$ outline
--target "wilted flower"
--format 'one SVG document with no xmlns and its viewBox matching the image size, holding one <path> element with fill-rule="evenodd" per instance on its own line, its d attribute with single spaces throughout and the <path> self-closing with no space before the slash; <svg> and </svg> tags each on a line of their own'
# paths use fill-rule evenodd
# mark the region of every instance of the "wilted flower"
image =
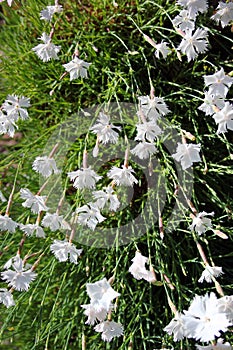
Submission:
<svg viewBox="0 0 233 350">
<path fill-rule="evenodd" d="M 20 224 L 20 229 L 28 236 L 32 236 L 35 232 L 35 235 L 36 237 L 45 238 L 45 233 L 43 229 L 43 228 L 36 224 L 28 224 L 26 225 Z"/>
<path fill-rule="evenodd" d="M 31 208 L 31 211 L 38 214 L 41 211 L 48 211 L 49 209 L 45 204 L 45 202 L 46 196 L 43 196 L 33 195 L 30 190 L 26 189 L 21 189 L 20 191 L 20 195 L 22 199 L 26 199 L 26 200 L 22 205 L 27 208 Z"/>
<path fill-rule="evenodd" d="M 134 173 L 134 171 L 131 166 L 127 167 L 123 165 L 122 164 L 122 169 L 115 166 L 113 166 L 107 174 L 107 176 L 111 179 L 113 179 L 114 183 L 118 185 L 133 186 L 134 182 L 136 185 L 138 182 L 138 181 L 134 176 L 132 173 Z"/>
<path fill-rule="evenodd" d="M 70 181 L 74 181 L 73 187 L 78 188 L 76 189 L 91 188 L 95 188 L 96 182 L 100 180 L 103 177 L 98 175 L 97 174 L 97 173 L 89 167 L 87 168 L 81 168 L 81 170 L 74 171 L 72 172 L 68 172 L 68 177 L 72 180 Z"/>
<path fill-rule="evenodd" d="M 27 270 L 25 269 L 23 265 L 23 260 L 19 257 L 21 256 L 17 255 L 14 260 L 14 262 L 12 265 L 14 270 L 9 269 L 1 273 L 1 278 L 7 282 L 8 282 L 9 286 L 13 287 L 15 290 L 22 291 L 24 290 L 27 291 L 29 287 L 29 284 L 35 279 L 37 275 L 31 268 Z"/>
<path fill-rule="evenodd" d="M 205 86 L 209 86 L 209 93 L 213 94 L 218 96 L 225 97 L 227 93 L 233 82 L 233 78 L 226 75 L 222 67 L 219 71 L 212 75 L 207 75 L 209 76 L 204 75 L 204 78 Z"/>
<path fill-rule="evenodd" d="M 200 144 L 186 144 L 188 143 L 182 144 L 178 142 L 178 145 L 175 154 L 172 154 L 172 156 L 176 161 L 181 162 L 181 165 L 183 169 L 184 170 L 192 166 L 194 162 L 198 162 L 201 161 L 200 154 L 199 156 L 200 148 Z"/>
<path fill-rule="evenodd" d="M 87 70 L 91 64 L 92 63 L 88 63 L 83 60 L 80 60 L 76 55 L 69 63 L 65 64 L 63 64 L 63 68 L 64 67 L 66 71 L 70 73 L 70 81 L 71 81 L 78 78 L 78 77 L 87 78 Z"/>
<path fill-rule="evenodd" d="M 57 53 L 60 51 L 61 47 L 62 46 L 57 46 L 52 43 L 50 36 L 45 33 L 43 33 L 41 37 L 39 39 L 44 42 L 44 44 L 40 44 L 33 48 L 32 49 L 43 62 L 46 62 L 53 58 L 54 59 L 58 59 Z"/>
<path fill-rule="evenodd" d="M 34 170 L 40 174 L 44 177 L 47 178 L 54 172 L 54 174 L 58 174 L 61 172 L 58 168 L 57 170 L 56 162 L 54 159 L 47 156 L 40 156 L 35 159 L 32 166 L 33 170 Z"/>
<path fill-rule="evenodd" d="M 0 201 L 2 202 L 6 202 L 7 201 L 2 192 L 0 190 Z"/>
<path fill-rule="evenodd" d="M 227 132 L 227 129 L 233 130 L 233 105 L 228 102 L 226 102 L 223 108 L 219 111 L 214 114 L 213 117 L 218 126 L 217 134 Z"/>
<path fill-rule="evenodd" d="M 89 202 L 88 205 L 83 205 L 83 206 L 76 209 L 76 213 L 78 214 L 78 219 L 77 223 L 83 225 L 85 225 L 94 230 L 97 224 L 100 223 L 106 219 L 105 217 L 101 215 L 98 205 L 95 203 Z"/>
<path fill-rule="evenodd" d="M 119 336 L 123 335 L 123 327 L 121 323 L 115 323 L 117 322 L 107 320 L 100 323 L 95 326 L 95 331 L 98 332 L 102 333 L 101 336 L 101 338 L 105 341 L 109 342 L 115 337 L 121 337 Z"/>
<path fill-rule="evenodd" d="M 69 242 L 66 240 L 62 241 L 58 240 L 54 240 L 54 242 L 50 247 L 51 250 L 57 259 L 61 262 L 67 261 L 69 259 L 71 263 L 77 264 L 77 259 L 80 255 L 82 253 L 82 249 L 77 249 L 73 243 Z"/>
<path fill-rule="evenodd" d="M 197 215 L 193 217 L 193 221 L 189 228 L 192 230 L 194 229 L 196 233 L 197 232 L 200 235 L 208 230 L 212 228 L 212 224 L 211 219 L 207 218 L 206 216 L 210 215 L 213 216 L 214 214 L 214 212 L 208 213 L 204 211 L 197 214 Z"/>
<path fill-rule="evenodd" d="M 52 18 L 55 13 L 60 13 L 64 10 L 63 9 L 61 5 L 56 5 L 56 4 L 52 6 L 48 6 L 40 12 L 40 17 L 42 20 L 51 21 Z"/>
<path fill-rule="evenodd" d="M 115 211 L 116 211 L 119 206 L 120 206 L 120 202 L 117 197 L 117 196 L 114 192 L 113 188 L 110 186 L 103 188 L 103 190 L 96 191 L 92 192 L 92 194 L 96 200 L 96 202 L 97 206 L 101 209 L 104 208 L 105 205 L 109 203 L 109 209 Z"/>
<path fill-rule="evenodd" d="M 156 44 L 156 48 L 155 55 L 156 58 L 160 58 L 160 53 L 164 59 L 166 58 L 170 50 L 170 49 L 167 45 L 169 44 L 166 42 L 161 41 L 163 42 Z"/>
<path fill-rule="evenodd" d="M 209 283 L 213 282 L 213 278 L 211 277 L 217 277 L 223 274 L 222 269 L 222 267 L 213 266 L 207 265 L 202 273 L 201 277 L 199 278 L 198 282 L 202 283 L 204 280 Z"/>
<path fill-rule="evenodd" d="M 114 124 L 110 123 L 110 117 L 104 113 L 100 112 L 97 121 L 97 123 L 93 125 L 90 129 L 91 131 L 97 135 L 99 141 L 105 144 L 109 142 L 114 144 L 117 143 L 119 134 L 115 130 L 121 131 L 121 127 L 115 126 Z"/>
<path fill-rule="evenodd" d="M 145 264 L 148 263 L 148 258 L 144 256 L 139 252 L 138 251 L 135 253 L 135 257 L 130 261 L 133 261 L 133 264 L 130 266 L 129 271 L 134 277 L 135 278 L 138 280 L 144 279 L 149 282 L 153 282 L 156 280 L 154 272 L 146 270 Z"/>
<path fill-rule="evenodd" d="M 199 28 L 197 28 L 197 29 L 193 34 L 191 29 L 187 29 L 183 38 L 177 50 L 181 50 L 181 52 L 187 55 L 188 62 L 194 59 L 198 56 L 199 53 L 203 53 L 207 51 L 207 44 L 208 46 L 207 37 L 207 31 Z"/>
<path fill-rule="evenodd" d="M 5 288 L 0 288 L 0 303 L 2 303 L 8 308 L 15 305 L 15 304 L 12 293 L 10 292 Z"/>
<path fill-rule="evenodd" d="M 233 21 L 233 3 L 231 2 L 227 2 L 219 1 L 219 2 L 216 13 L 210 18 L 214 20 L 218 23 L 221 22 L 221 24 L 223 28 L 229 24 Z"/>
<path fill-rule="evenodd" d="M 171 321 L 164 329 L 169 335 L 172 335 L 173 333 L 173 337 L 174 341 L 178 341 L 182 339 L 186 336 L 186 330 L 184 320 L 184 316 L 182 313 L 178 312 L 176 312 L 175 316 Z"/>
</svg>

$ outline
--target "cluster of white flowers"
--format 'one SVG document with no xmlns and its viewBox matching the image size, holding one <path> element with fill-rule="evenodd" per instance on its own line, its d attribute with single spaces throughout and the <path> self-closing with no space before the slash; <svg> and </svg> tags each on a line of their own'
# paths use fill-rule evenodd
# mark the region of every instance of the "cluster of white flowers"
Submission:
<svg viewBox="0 0 233 350">
<path fill-rule="evenodd" d="M 139 109 L 138 114 L 141 119 L 141 123 L 136 125 L 137 130 L 137 134 L 135 140 L 140 142 L 132 149 L 131 148 L 131 153 L 135 155 L 141 159 L 146 159 L 153 155 L 157 150 L 154 144 L 155 141 L 162 132 L 162 130 L 158 124 L 158 120 L 162 117 L 166 115 L 170 112 L 163 98 L 154 96 L 153 97 L 145 96 L 139 96 Z"/>
<path fill-rule="evenodd" d="M 114 291 L 107 279 L 103 278 L 103 279 L 98 281 L 94 283 L 87 283 L 86 285 L 87 293 L 90 298 L 90 304 L 82 305 L 80 306 L 85 309 L 84 313 L 88 318 L 86 324 L 94 325 L 98 321 L 100 322 L 94 328 L 96 332 L 100 332 L 103 340 L 109 342 L 115 337 L 120 337 L 123 333 L 123 326 L 119 323 L 114 322 L 109 318 L 106 320 L 107 315 L 111 315 L 113 308 L 112 301 L 121 295 L 118 292 Z"/>
<path fill-rule="evenodd" d="M 172 21 L 173 24 L 179 34 L 183 37 L 181 42 L 177 48 L 178 51 L 180 51 L 187 56 L 188 62 L 195 59 L 199 53 L 205 53 L 208 49 L 208 40 L 207 42 L 208 33 L 206 29 L 197 28 L 195 29 L 195 23 L 196 19 L 199 14 L 207 12 L 208 8 L 207 0 L 178 0 L 176 5 L 182 6 L 182 10 L 180 12 Z M 160 54 L 165 59 L 171 50 L 168 46 L 168 43 L 163 41 L 163 39 L 160 43 L 156 43 L 150 38 L 144 34 L 144 38 L 156 49 L 155 54 L 155 58 L 160 58 Z M 215 19 L 213 15 L 213 19 L 219 20 L 218 16 Z M 231 5 L 227 11 L 230 12 Z M 219 16 L 225 17 L 227 16 L 220 15 L 220 11 Z"/>
<path fill-rule="evenodd" d="M 33 50 L 36 54 L 43 62 L 47 62 L 53 59 L 59 59 L 58 54 L 61 50 L 61 46 L 58 46 L 53 43 L 52 40 L 54 33 L 54 28 L 53 26 L 51 32 L 49 35 L 46 33 L 44 31 L 39 39 L 43 42 L 43 44 L 39 44 L 31 49 Z M 76 50 L 71 61 L 62 65 L 65 69 L 70 75 L 70 81 L 71 81 L 80 77 L 83 78 L 87 78 L 87 70 L 91 64 L 83 60 L 78 58 L 78 51 Z M 55 5 L 49 6 L 43 9 L 40 13 L 40 19 L 49 22 L 51 22 L 55 13 L 62 13 L 64 8 L 55 1 Z"/>
<path fill-rule="evenodd" d="M 173 24 L 177 29 L 177 30 L 183 37 L 181 42 L 177 49 L 187 56 L 188 61 L 195 59 L 199 53 L 206 53 L 208 44 L 207 39 L 208 34 L 207 30 L 199 28 L 195 29 L 195 22 L 198 14 L 206 12 L 208 8 L 207 1 L 199 0 L 180 0 L 176 3 L 184 8 L 181 11 L 173 20 Z"/>
<path fill-rule="evenodd" d="M 11 137 L 13 137 L 15 133 L 15 130 L 18 128 L 16 123 L 19 119 L 24 120 L 28 119 L 29 118 L 28 113 L 26 108 L 30 107 L 30 99 L 23 96 L 20 97 L 15 95 L 8 95 L 0 110 L 0 135 L 3 134 L 7 134 Z"/>
<path fill-rule="evenodd" d="M 233 105 L 229 102 L 225 100 L 227 93 L 233 82 L 233 78 L 225 74 L 225 73 L 222 67 L 219 71 L 212 75 L 205 75 L 204 78 L 205 88 L 209 87 L 209 91 L 205 91 L 205 96 L 204 101 L 199 107 L 200 110 L 204 112 L 208 117 L 208 115 L 212 116 L 218 126 L 217 134 L 227 132 L 228 129 L 233 131 Z"/>
<path fill-rule="evenodd" d="M 181 313 L 177 312 L 175 316 L 169 324 L 164 329 L 169 335 L 173 334 L 174 341 L 182 340 L 184 337 L 193 338 L 202 342 L 210 342 L 221 336 L 221 332 L 226 332 L 233 323 L 233 298 L 232 296 L 217 298 L 214 293 L 210 293 L 209 295 L 201 296 L 196 295 L 188 310 L 185 310 Z M 211 350 L 211 345 L 209 345 L 209 346 Z M 202 347 L 198 348 L 202 350 Z"/>
</svg>

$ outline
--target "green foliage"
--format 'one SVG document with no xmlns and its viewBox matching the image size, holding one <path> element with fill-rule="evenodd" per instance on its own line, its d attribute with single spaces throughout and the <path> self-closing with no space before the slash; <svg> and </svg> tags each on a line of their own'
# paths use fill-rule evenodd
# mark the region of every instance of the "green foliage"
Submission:
<svg viewBox="0 0 233 350">
<path fill-rule="evenodd" d="M 96 105 L 111 102 L 129 102 L 137 104 L 137 96 L 150 94 L 150 81 L 155 89 L 155 95 L 164 97 L 171 111 L 167 118 L 178 129 L 191 133 L 201 145 L 203 162 L 195 164 L 194 175 L 195 180 L 192 201 L 198 211 L 215 212 L 214 225 L 228 235 L 228 241 L 223 240 L 210 231 L 198 238 L 209 260 L 217 266 L 222 266 L 225 273 L 220 281 L 226 294 L 230 294 L 232 289 L 232 209 L 232 132 L 217 137 L 215 121 L 197 109 L 203 97 L 203 75 L 214 74 L 214 68 L 223 67 L 228 74 L 232 68 L 232 43 L 229 26 L 223 30 L 209 19 L 213 11 L 211 6 L 207 15 L 200 16 L 199 24 L 211 28 L 209 36 L 210 50 L 195 61 L 188 63 L 185 56 L 180 61 L 175 50 L 165 59 L 157 60 L 154 55 L 154 49 L 143 37 L 139 29 L 158 43 L 163 39 L 177 46 L 180 40 L 171 23 L 171 19 L 178 13 L 175 1 L 165 1 L 118 0 L 118 7 L 111 1 L 101 0 L 65 1 L 63 13 L 56 15 L 54 43 L 62 47 L 59 59 L 44 63 L 32 51 L 43 31 L 50 32 L 50 24 L 40 20 L 39 13 L 49 3 L 41 0 L 15 0 L 12 9 L 3 3 L 2 24 L 0 28 L 1 56 L 0 69 L 0 104 L 10 94 L 30 97 L 32 105 L 29 110 L 30 120 L 19 123 L 19 138 L 11 145 L 6 137 L 0 136 L 0 187 L 7 198 L 10 194 L 14 180 L 16 185 L 11 215 L 14 220 L 25 222 L 30 214 L 29 208 L 22 210 L 19 189 L 28 187 L 35 194 L 40 186 L 38 176 L 31 168 L 32 161 L 41 154 L 50 136 L 62 122 L 80 110 Z M 112 248 L 105 249 L 83 246 L 83 253 L 77 265 L 58 262 L 48 249 L 53 239 L 64 239 L 63 234 L 47 232 L 46 240 L 27 239 L 24 248 L 24 254 L 45 253 L 37 268 L 38 277 L 32 284 L 28 292 L 14 292 L 16 306 L 8 309 L 1 305 L 1 349 L 41 350 L 46 349 L 61 350 L 85 349 L 83 343 L 86 338 L 86 349 L 150 350 L 174 346 L 174 349 L 195 349 L 194 342 L 189 339 L 177 344 L 163 330 L 173 317 L 168 302 L 168 295 L 179 310 L 186 309 L 196 293 L 202 295 L 207 291 L 216 291 L 213 285 L 196 283 L 203 269 L 196 245 L 196 239 L 188 228 L 191 222 L 187 205 L 183 210 L 183 220 L 174 232 L 165 232 L 164 240 L 160 237 L 158 225 L 149 229 L 142 237 L 125 246 L 119 246 L 117 240 Z M 104 277 L 109 278 L 115 276 L 113 288 L 120 293 L 113 319 L 124 324 L 124 337 L 116 338 L 109 344 L 102 341 L 99 334 L 86 324 L 81 305 L 89 303 L 85 286 Z M 169 216 L 175 200 L 174 194 L 176 177 L 172 159 L 159 143 L 158 146 L 159 155 L 166 180 L 167 202 L 162 215 L 164 227 L 169 226 Z M 136 249 L 149 258 L 161 285 L 155 285 L 135 280 L 128 271 Z M 84 147 L 83 140 L 78 140 L 70 147 L 67 163 L 63 169 L 64 189 L 73 208 L 80 199 L 79 193 L 74 192 L 70 183 L 65 182 L 66 173 L 80 166 Z M 77 79 L 71 82 L 68 75 L 62 77 L 64 69 L 61 65 L 70 61 L 77 44 L 80 59 L 92 63 L 88 71 L 89 79 Z M 22 231 L 15 234 L 0 233 L 1 267 L 13 256 L 22 237 Z M 130 209 L 114 219 L 119 225 L 137 214 L 146 199 L 139 194 L 139 204 L 135 212 Z M 134 139 L 135 129 L 129 128 L 127 137 Z M 94 138 L 88 138 L 88 148 L 93 149 Z M 5 213 L 6 203 L 0 205 L 0 213 Z M 34 263 L 37 256 L 28 261 Z M 166 277 L 170 279 L 171 285 L 166 282 Z"/>
</svg>

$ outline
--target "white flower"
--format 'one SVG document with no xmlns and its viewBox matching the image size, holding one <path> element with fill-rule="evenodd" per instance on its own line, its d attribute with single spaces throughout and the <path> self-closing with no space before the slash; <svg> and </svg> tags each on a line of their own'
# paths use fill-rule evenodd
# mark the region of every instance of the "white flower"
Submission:
<svg viewBox="0 0 233 350">
<path fill-rule="evenodd" d="M 95 203 L 89 202 L 88 205 L 85 205 L 76 209 L 76 213 L 78 213 L 78 224 L 84 225 L 87 226 L 93 230 L 94 230 L 97 224 L 102 222 L 106 219 L 105 217 L 101 215 L 98 205 Z"/>
<path fill-rule="evenodd" d="M 205 93 L 204 102 L 197 108 L 200 110 L 204 112 L 205 112 L 206 115 L 213 115 L 216 111 L 216 106 L 218 109 L 222 109 L 224 107 L 225 103 L 223 99 L 222 100 L 222 96 L 213 94 L 208 91 L 206 91 Z"/>
<path fill-rule="evenodd" d="M 2 202 L 6 202 L 7 201 L 2 192 L 0 190 L 0 201 Z"/>
<path fill-rule="evenodd" d="M 122 169 L 115 166 L 113 166 L 107 174 L 107 176 L 111 179 L 113 179 L 114 183 L 118 185 L 133 186 L 134 182 L 136 185 L 138 182 L 138 181 L 134 176 L 132 173 L 134 173 L 134 171 L 131 166 L 127 167 L 123 165 L 122 164 Z"/>
<path fill-rule="evenodd" d="M 151 155 L 157 152 L 157 150 L 154 144 L 143 141 L 144 142 L 139 142 L 131 151 L 131 153 L 137 156 L 141 159 L 146 159 L 150 157 L 150 155 Z"/>
<path fill-rule="evenodd" d="M 160 53 L 164 59 L 166 58 L 170 50 L 171 49 L 167 47 L 168 44 L 169 43 L 161 41 L 163 42 L 156 44 L 156 48 L 155 55 L 156 58 L 160 58 Z"/>
<path fill-rule="evenodd" d="M 114 192 L 113 188 L 110 186 L 103 188 L 103 190 L 96 191 L 92 192 L 92 194 L 96 200 L 96 202 L 97 206 L 101 209 L 103 209 L 105 205 L 109 203 L 109 209 L 115 211 L 116 211 L 119 206 L 120 206 L 120 202 L 117 197 L 117 196 Z"/>
<path fill-rule="evenodd" d="M 52 18 L 55 13 L 60 13 L 64 10 L 63 9 L 61 5 L 56 5 L 52 6 L 48 6 L 40 12 L 40 17 L 42 20 L 51 21 Z"/>
<path fill-rule="evenodd" d="M 23 291 L 23 290 L 27 291 L 29 287 L 29 284 L 35 279 L 37 275 L 32 269 L 26 270 L 25 269 L 23 265 L 23 260 L 17 255 L 14 260 L 14 263 L 12 264 L 14 271 L 10 269 L 7 270 L 1 273 L 1 275 L 2 279 L 9 283 L 8 284 L 8 285 L 19 291 Z"/>
<path fill-rule="evenodd" d="M 180 30 L 185 32 L 188 30 L 194 30 L 195 26 L 195 21 L 194 23 L 195 18 L 192 17 L 191 19 L 189 16 L 189 12 L 186 10 L 181 10 L 179 14 L 174 18 L 172 22 L 174 26 L 179 28 Z"/>
<path fill-rule="evenodd" d="M 54 242 L 50 247 L 51 250 L 57 259 L 61 262 L 67 261 L 69 259 L 71 263 L 77 264 L 77 259 L 80 255 L 82 253 L 82 249 L 77 249 L 73 243 L 69 242 L 66 240 L 62 241 L 58 240 L 54 240 Z"/>
<path fill-rule="evenodd" d="M 6 114 L 5 116 L 0 109 L 0 135 L 3 134 L 7 134 L 11 137 L 13 137 L 15 132 L 15 128 L 18 128 L 13 118 L 9 117 Z"/>
<path fill-rule="evenodd" d="M 109 342 L 115 337 L 121 337 L 119 336 L 123 335 L 123 327 L 121 323 L 117 323 L 113 321 L 107 321 L 109 320 L 105 321 L 104 321 L 94 327 L 95 331 L 98 332 L 102 333 L 101 336 L 101 338 L 105 341 Z"/>
<path fill-rule="evenodd" d="M 232 350 L 232 347 L 229 342 L 223 343 L 223 339 L 219 338 L 216 343 L 216 344 L 212 345 L 214 344 L 207 345 L 209 346 L 204 346 L 196 345 L 196 348 L 199 350 Z"/>
<path fill-rule="evenodd" d="M 135 140 L 144 141 L 146 141 L 146 139 L 151 142 L 154 142 L 155 138 L 162 133 L 162 132 L 161 128 L 157 125 L 155 121 L 148 121 L 150 122 L 145 122 L 136 125 L 137 129 L 137 135 L 135 138 Z"/>
<path fill-rule="evenodd" d="M 208 5 L 206 0 L 178 0 L 177 3 L 179 5 L 187 9 L 189 13 L 189 17 L 194 19 L 199 12 L 202 13 L 206 12 L 208 8 Z"/>
<path fill-rule="evenodd" d="M 74 181 L 73 187 L 78 188 L 76 189 L 91 188 L 95 188 L 96 182 L 100 180 L 103 177 L 98 175 L 97 174 L 94 170 L 91 170 L 91 167 L 87 167 L 89 168 L 81 168 L 81 170 L 77 170 L 72 172 L 68 172 L 68 177 L 72 180 L 70 181 Z"/>
<path fill-rule="evenodd" d="M 189 229 L 194 230 L 200 235 L 208 230 L 212 228 L 212 224 L 211 219 L 205 217 L 208 215 L 214 216 L 214 212 L 208 213 L 204 211 L 199 213 L 193 218 L 193 221 L 189 228 Z"/>
<path fill-rule="evenodd" d="M 217 134 L 227 132 L 227 129 L 233 130 L 233 105 L 228 102 L 226 102 L 223 108 L 219 111 L 214 114 L 213 117 L 218 126 Z"/>
<path fill-rule="evenodd" d="M 45 202 L 46 196 L 42 196 L 34 195 L 27 189 L 21 189 L 20 191 L 20 195 L 22 199 L 26 199 L 26 200 L 22 205 L 27 208 L 31 208 L 31 210 L 33 213 L 37 213 L 37 214 L 42 211 L 48 211 L 49 209 L 45 204 Z"/>
<path fill-rule="evenodd" d="M 230 321 L 232 324 L 233 322 L 233 296 L 225 296 L 218 299 L 218 311 L 222 313 L 225 313 L 227 317 Z"/>
<path fill-rule="evenodd" d="M 130 266 L 129 271 L 133 276 L 135 279 L 139 280 L 144 279 L 149 282 L 154 282 L 155 280 L 155 275 L 153 271 L 150 271 L 146 270 L 145 264 L 148 263 L 148 258 L 144 256 L 139 252 L 138 251 L 135 253 L 135 257 L 130 261 L 133 261 L 133 264 Z"/>
<path fill-rule="evenodd" d="M 220 21 L 222 26 L 223 27 L 224 27 L 231 23 L 233 20 L 233 4 L 232 2 L 228 2 L 226 3 L 222 1 L 220 1 L 217 8 L 217 12 L 210 18 L 212 19 L 219 23 Z"/>
<path fill-rule="evenodd" d="M 200 148 L 200 144 L 182 144 L 178 142 L 178 144 L 175 155 L 174 153 L 172 156 L 176 161 L 181 162 L 181 165 L 183 169 L 184 170 L 192 166 L 194 162 L 198 162 L 201 161 L 200 154 L 199 156 Z"/>
<path fill-rule="evenodd" d="M 39 225 L 35 224 L 28 224 L 26 225 L 20 224 L 20 229 L 28 236 L 32 236 L 35 232 L 35 235 L 36 237 L 45 238 L 45 233 L 43 229 Z"/>
<path fill-rule="evenodd" d="M 203 53 L 207 51 L 207 44 L 208 46 L 207 37 L 207 31 L 199 28 L 197 28 L 197 29 L 193 34 L 191 29 L 187 29 L 183 38 L 178 48 L 179 51 L 180 49 L 182 53 L 187 55 L 188 62 L 194 59 L 198 56 L 199 53 Z"/>
<path fill-rule="evenodd" d="M 60 216 L 56 213 L 50 214 L 52 213 L 46 213 L 41 223 L 44 227 L 48 228 L 53 232 L 57 230 L 67 229 L 65 230 L 71 230 L 71 228 L 69 224 L 64 220 L 63 216 Z"/>
<path fill-rule="evenodd" d="M 92 63 L 88 63 L 83 60 L 80 60 L 76 55 L 69 63 L 65 64 L 63 64 L 63 68 L 64 67 L 66 71 L 70 73 L 70 81 L 71 81 L 78 78 L 78 77 L 87 78 L 87 70 L 91 64 Z"/>
<path fill-rule="evenodd" d="M 86 324 L 94 325 L 97 321 L 102 321 L 106 318 L 108 311 L 107 309 L 103 308 L 96 310 L 96 309 L 93 304 L 87 304 L 85 305 L 81 305 L 81 307 L 85 309 L 84 314 L 89 317 L 85 323 Z"/>
<path fill-rule="evenodd" d="M 101 309 L 109 310 L 111 307 L 111 302 L 120 295 L 120 294 L 113 289 L 110 284 L 105 277 L 103 279 L 98 281 L 94 283 L 87 283 L 86 286 L 88 296 L 91 298 L 91 303 L 93 307 L 97 310 L 103 310 Z"/>
<path fill-rule="evenodd" d="M 184 311 L 184 320 L 185 324 L 188 334 L 187 336 L 203 342 L 208 342 L 213 340 L 221 335 L 219 331 L 226 332 L 228 327 L 230 325 L 230 321 L 227 319 L 226 314 L 219 312 L 218 307 L 218 299 L 214 293 L 210 293 L 210 295 L 200 296 L 196 295 L 189 308 L 188 311 Z"/>
<path fill-rule="evenodd" d="M 198 282 L 203 283 L 204 280 L 209 283 L 213 282 L 213 278 L 211 277 L 217 277 L 223 274 L 222 269 L 222 267 L 213 266 L 207 265 L 205 269 L 202 273 L 201 277 L 199 278 Z"/>
<path fill-rule="evenodd" d="M 56 162 L 54 159 L 47 156 L 39 156 L 38 158 L 37 156 L 33 163 L 32 167 L 36 172 L 40 174 L 44 177 L 47 178 L 54 172 L 54 174 L 59 174 L 61 171 L 57 169 Z"/>
<path fill-rule="evenodd" d="M 12 293 L 10 293 L 7 289 L 3 288 L 0 288 L 0 303 L 2 303 L 8 308 L 15 305 L 15 304 Z"/>
<path fill-rule="evenodd" d="M 40 44 L 33 48 L 32 49 L 43 62 L 46 62 L 53 58 L 54 59 L 58 59 L 57 53 L 60 51 L 61 47 L 62 46 L 57 46 L 53 44 L 50 37 L 45 33 L 43 33 L 41 37 L 39 39 L 44 42 L 44 44 Z"/>
<path fill-rule="evenodd" d="M 7 134 L 11 137 L 13 137 L 15 132 L 15 128 L 18 128 L 16 124 L 14 119 L 6 115 L 0 110 L 0 135 L 3 134 Z"/>
<path fill-rule="evenodd" d="M 204 78 L 205 86 L 209 86 L 209 93 L 223 97 L 225 97 L 227 93 L 233 82 L 233 78 L 226 75 L 222 67 L 219 71 L 212 75 L 204 76 Z"/>
<path fill-rule="evenodd" d="M 121 127 L 115 126 L 114 124 L 110 123 L 110 117 L 104 113 L 100 112 L 97 120 L 97 124 L 94 124 L 90 129 L 91 131 L 97 135 L 99 141 L 105 144 L 109 142 L 114 144 L 117 143 L 118 139 L 118 134 L 115 130 L 121 131 Z"/>
<path fill-rule="evenodd" d="M 10 117 L 11 117 L 11 121 L 17 121 L 20 117 L 23 121 L 24 120 L 29 118 L 27 110 L 25 108 L 31 107 L 30 106 L 30 99 L 23 96 L 19 97 L 15 95 L 8 95 L 7 98 L 3 104 L 3 110 L 7 112 L 7 116 Z"/>
<path fill-rule="evenodd" d="M 0 231 L 8 231 L 12 233 L 16 233 L 15 232 L 16 227 L 17 229 L 18 223 L 14 221 L 7 215 L 4 216 L 0 215 Z"/>
<path fill-rule="evenodd" d="M 169 335 L 171 335 L 173 334 L 174 341 L 178 341 L 182 339 L 186 336 L 186 331 L 185 324 L 183 319 L 184 315 L 181 313 L 177 312 L 175 315 L 175 316 L 171 321 L 164 329 Z"/>
<path fill-rule="evenodd" d="M 164 116 L 170 112 L 163 98 L 161 97 L 155 97 L 151 98 L 148 96 L 141 96 L 139 97 L 138 97 L 142 111 L 149 120 L 153 121 L 157 121 L 158 118 L 162 116 Z"/>
</svg>

